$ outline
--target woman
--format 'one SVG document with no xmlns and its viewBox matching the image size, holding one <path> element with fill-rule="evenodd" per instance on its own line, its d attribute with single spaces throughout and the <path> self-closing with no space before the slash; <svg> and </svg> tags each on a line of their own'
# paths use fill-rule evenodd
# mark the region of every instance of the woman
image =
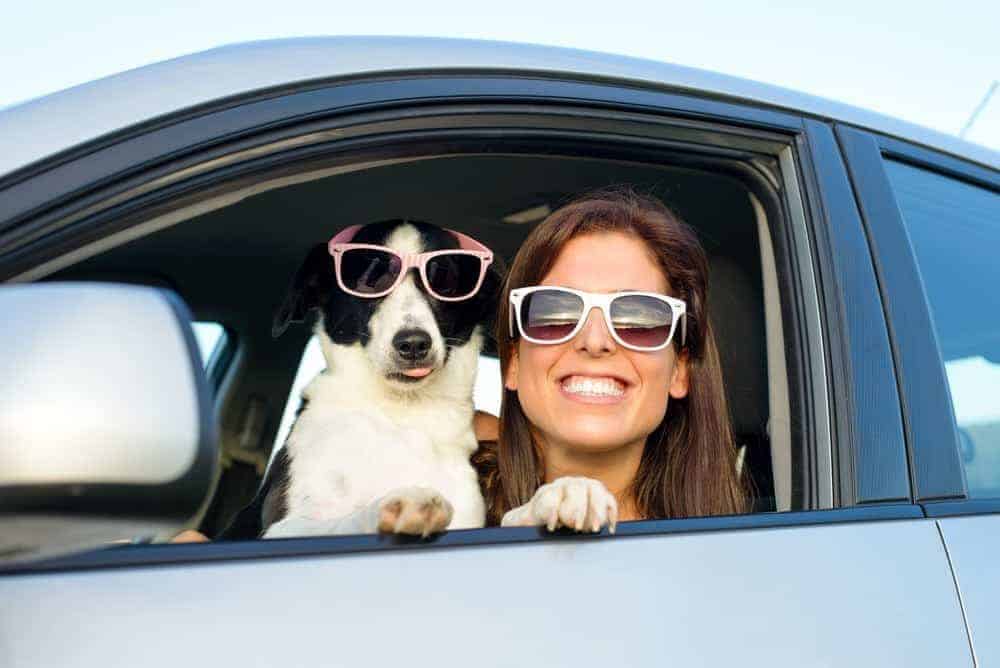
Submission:
<svg viewBox="0 0 1000 668">
<path fill-rule="evenodd" d="M 748 493 L 735 467 L 735 454 L 716 346 L 707 312 L 707 259 L 692 230 L 660 202 L 625 189 L 590 194 L 554 212 L 531 232 L 514 259 L 504 288 L 496 331 L 504 388 L 497 442 L 484 444 L 475 458 L 488 504 L 488 524 L 564 526 L 593 532 L 622 520 L 741 513 L 748 509 Z"/>
</svg>

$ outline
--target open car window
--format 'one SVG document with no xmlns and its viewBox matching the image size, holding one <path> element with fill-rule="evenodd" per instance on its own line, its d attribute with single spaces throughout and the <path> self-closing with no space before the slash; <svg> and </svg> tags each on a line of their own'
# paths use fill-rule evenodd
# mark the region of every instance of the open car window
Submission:
<svg viewBox="0 0 1000 668">
<path fill-rule="evenodd" d="M 746 134 L 725 135 L 725 151 L 711 145 L 716 128 L 691 130 L 680 124 L 664 132 L 689 133 L 680 144 L 638 151 L 614 138 L 602 148 L 564 138 L 555 150 L 547 142 L 504 143 L 505 152 L 496 153 L 490 136 L 466 147 L 425 140 L 383 157 L 311 161 L 272 176 L 260 175 L 202 203 L 143 221 L 144 233 L 109 244 L 44 278 L 74 280 L 114 269 L 117 273 L 157 272 L 175 286 L 203 322 L 222 322 L 238 344 L 217 386 L 222 471 L 214 497 L 199 519 L 199 529 L 214 536 L 253 498 L 275 452 L 285 442 L 299 406 L 302 389 L 325 365 L 306 325 L 298 322 L 277 338 L 272 323 L 291 279 L 309 251 L 349 224 L 404 218 L 426 221 L 473 236 L 508 264 L 532 227 L 571 197 L 605 186 L 625 184 L 663 200 L 694 228 L 708 256 L 711 281 L 710 305 L 741 470 L 752 480 L 754 512 L 818 510 L 834 507 L 827 391 L 822 345 L 813 337 L 820 329 L 812 254 L 793 148 L 771 133 L 759 141 Z M 498 414 L 501 382 L 494 349 L 481 356 L 474 398 L 477 409 Z M 208 328 L 201 332 L 203 356 L 219 331 Z M 748 152 L 734 154 L 737 144 Z"/>
<path fill-rule="evenodd" d="M 265 471 L 287 438 L 300 407 L 302 390 L 326 366 L 318 343 L 302 323 L 277 338 L 249 323 L 271 321 L 293 274 L 311 247 L 328 239 L 343 226 L 329 221 L 371 221 L 397 217 L 423 219 L 463 232 L 483 242 L 509 263 L 522 239 L 543 216 L 573 196 L 612 183 L 626 183 L 662 199 L 696 230 L 710 260 L 711 307 L 741 471 L 751 477 L 755 511 L 792 510 L 804 507 L 801 484 L 804 442 L 794 432 L 789 406 L 798 399 L 790 393 L 786 364 L 780 273 L 787 270 L 775 249 L 771 231 L 781 210 L 769 205 L 767 192 L 711 168 L 695 169 L 568 157 L 463 155 L 446 158 L 434 157 L 294 180 L 291 184 L 262 189 L 238 203 L 211 211 L 120 247 L 65 272 L 98 272 L 107 262 L 126 272 L 130 266 L 156 267 L 185 289 L 185 295 L 199 312 L 218 312 L 237 327 L 241 354 L 222 401 L 223 470 L 217 503 L 207 513 L 209 533 L 220 530 L 240 507 L 246 506 Z M 501 387 L 498 359 L 490 352 L 480 357 L 473 399 L 478 410 L 498 415 Z M 204 357 L 225 339 L 225 329 L 207 322 L 196 326 Z M 479 186 L 463 196 L 446 185 L 474 172 Z M 222 292 L 212 284 L 218 274 L 239 281 L 239 289 Z M 280 225 L 273 229 L 275 211 L 303 211 Z M 173 251 L 194 244 L 198 262 Z M 532 185 L 543 182 L 548 186 L 543 192 Z"/>
</svg>

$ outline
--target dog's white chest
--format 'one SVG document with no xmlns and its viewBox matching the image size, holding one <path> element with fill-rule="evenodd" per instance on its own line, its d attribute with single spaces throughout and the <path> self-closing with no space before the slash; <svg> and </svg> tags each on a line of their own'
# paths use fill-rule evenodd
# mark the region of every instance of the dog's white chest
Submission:
<svg viewBox="0 0 1000 668">
<path fill-rule="evenodd" d="M 476 474 L 468 459 L 477 445 L 471 425 L 471 410 L 459 411 L 446 407 L 437 414 L 416 410 L 394 415 L 377 406 L 367 410 L 348 400 L 341 400 L 342 407 L 315 397 L 299 418 L 286 444 L 290 460 L 289 483 L 286 498 L 289 516 L 322 522 L 339 518 L 364 508 L 394 489 L 413 486 L 428 487 L 438 491 L 454 506 L 455 512 L 450 528 L 468 528 L 484 525 L 485 512 Z"/>
</svg>

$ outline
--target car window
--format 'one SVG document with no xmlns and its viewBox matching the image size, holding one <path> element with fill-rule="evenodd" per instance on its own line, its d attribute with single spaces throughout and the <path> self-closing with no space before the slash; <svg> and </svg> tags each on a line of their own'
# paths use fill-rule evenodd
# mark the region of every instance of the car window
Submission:
<svg viewBox="0 0 1000 668">
<path fill-rule="evenodd" d="M 209 322 L 199 322 L 197 321 L 192 323 L 202 362 L 204 368 L 208 367 L 213 354 L 217 349 L 225 345 L 226 339 L 226 333 L 224 328 L 219 323 Z"/>
<path fill-rule="evenodd" d="M 285 442 L 301 403 L 301 394 L 306 385 L 325 368 L 326 364 L 317 337 L 312 336 L 305 348 L 283 411 L 272 453 L 276 453 L 281 445 Z M 500 410 L 501 388 L 499 359 L 481 354 L 479 361 L 473 398 L 475 409 L 499 416 Z"/>
<path fill-rule="evenodd" d="M 1000 383 L 1000 194 L 900 162 L 889 160 L 885 166 L 916 255 L 944 363 L 959 433 L 961 453 L 970 497 L 1000 497 L 1000 403 L 995 398 Z"/>
</svg>

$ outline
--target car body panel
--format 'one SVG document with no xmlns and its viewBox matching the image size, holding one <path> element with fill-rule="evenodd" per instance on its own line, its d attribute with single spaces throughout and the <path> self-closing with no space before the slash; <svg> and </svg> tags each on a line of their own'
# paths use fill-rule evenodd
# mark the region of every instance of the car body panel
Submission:
<svg viewBox="0 0 1000 668">
<path fill-rule="evenodd" d="M 192 113 L 209 103 L 322 81 L 403 73 L 424 74 L 435 72 L 493 73 L 519 77 L 548 76 L 629 82 L 634 85 L 693 92 L 836 120 L 902 138 L 996 168 L 1000 165 L 1000 153 L 960 139 L 865 110 L 775 86 L 678 65 L 579 50 L 510 43 L 436 38 L 386 37 L 331 37 L 261 41 L 222 47 L 130 70 L 0 110 L 0 143 L 6 148 L 0 156 L 0 178 L 72 147 L 186 110 Z"/>
<path fill-rule="evenodd" d="M 943 518 L 939 523 L 955 575 L 956 584 L 960 592 L 971 640 L 979 666 L 989 666 L 1000 665 L 1000 634 L 998 630 L 1000 615 L 1000 513 L 982 516 Z"/>
<path fill-rule="evenodd" d="M 972 665 L 958 600 L 938 531 L 932 519 L 605 539 L 556 539 L 526 544 L 296 558 L 11 576 L 0 579 L 0 600 L 20 602 L 0 608 L 0 663 L 9 668 L 43 665 L 89 666 L 107 663 L 173 667 L 180 661 L 243 666 L 343 664 L 470 666 L 533 665 L 945 666 Z"/>
</svg>

